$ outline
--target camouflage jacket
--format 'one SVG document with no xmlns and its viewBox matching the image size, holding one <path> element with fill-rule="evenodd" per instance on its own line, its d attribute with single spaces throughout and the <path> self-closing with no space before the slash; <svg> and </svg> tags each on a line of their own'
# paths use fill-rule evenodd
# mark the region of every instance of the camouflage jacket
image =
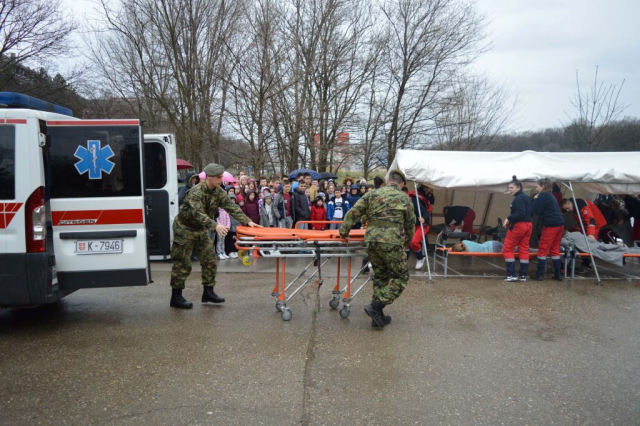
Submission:
<svg viewBox="0 0 640 426">
<path fill-rule="evenodd" d="M 399 190 L 397 185 L 390 184 L 384 187 L 365 194 L 348 212 L 340 229 L 340 235 L 345 238 L 354 225 L 364 217 L 368 219 L 368 224 L 365 235 L 365 243 L 376 242 L 408 246 L 414 234 L 415 228 L 415 215 L 409 198 L 406 194 Z"/>
<path fill-rule="evenodd" d="M 230 201 L 227 193 L 222 188 L 215 188 L 211 191 L 207 186 L 205 181 L 192 187 L 187 193 L 178 215 L 175 220 L 176 223 L 192 231 L 214 230 L 217 225 L 213 218 L 217 214 L 219 206 L 227 212 L 242 224 L 247 225 L 250 220 L 241 210 L 239 206 Z"/>
</svg>

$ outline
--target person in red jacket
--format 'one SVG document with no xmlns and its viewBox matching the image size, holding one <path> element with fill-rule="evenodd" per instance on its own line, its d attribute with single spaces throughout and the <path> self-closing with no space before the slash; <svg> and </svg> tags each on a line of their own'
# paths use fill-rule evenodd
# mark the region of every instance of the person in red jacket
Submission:
<svg viewBox="0 0 640 426">
<path fill-rule="evenodd" d="M 310 221 L 327 221 L 327 213 L 322 197 L 318 196 L 315 200 L 311 208 L 311 216 Z M 317 230 L 324 230 L 326 226 L 326 223 L 312 223 L 312 229 Z"/>
<path fill-rule="evenodd" d="M 563 199 L 563 210 L 574 213 L 576 220 L 582 220 L 587 236 L 596 241 L 600 229 L 607 224 L 606 220 L 595 204 L 588 200 L 576 199 L 579 213 L 579 217 L 572 199 Z M 581 227 L 576 229 L 570 229 L 573 231 L 582 232 Z"/>
<path fill-rule="evenodd" d="M 596 240 L 600 229 L 607 224 L 606 220 L 595 204 L 588 200 L 576 199 L 578 215 L 572 199 L 563 199 L 563 210 L 573 213 L 577 220 L 582 220 L 587 237 Z M 583 258 L 581 267 L 574 272 L 579 273 L 585 273 L 591 270 L 590 265 L 591 261 L 589 257 Z M 582 228 L 572 229 L 569 231 L 576 232 L 582 232 Z"/>
</svg>

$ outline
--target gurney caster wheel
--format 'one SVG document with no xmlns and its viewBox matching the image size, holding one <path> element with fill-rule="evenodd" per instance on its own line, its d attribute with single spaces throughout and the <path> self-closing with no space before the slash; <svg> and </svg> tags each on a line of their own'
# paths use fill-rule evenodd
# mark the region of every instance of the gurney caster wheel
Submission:
<svg viewBox="0 0 640 426">
<path fill-rule="evenodd" d="M 288 308 L 283 308 L 281 315 L 282 319 L 282 320 L 287 321 L 291 320 L 292 316 L 292 313 L 290 309 Z"/>
<path fill-rule="evenodd" d="M 339 305 L 339 299 L 337 298 L 333 298 L 329 303 L 330 308 L 333 309 L 337 309 Z"/>
<path fill-rule="evenodd" d="M 246 257 L 248 256 L 247 251 L 243 250 L 239 250 L 237 253 L 238 255 L 241 259 Z"/>
<path fill-rule="evenodd" d="M 277 311 L 281 312 L 283 308 L 284 304 L 282 301 L 278 300 L 276 303 L 276 307 Z"/>
<path fill-rule="evenodd" d="M 242 259 L 242 264 L 245 266 L 250 266 L 253 262 L 252 258 L 251 258 L 247 256 L 243 258 Z"/>
<path fill-rule="evenodd" d="M 343 307 L 339 312 L 339 313 L 342 318 L 346 318 L 349 317 L 350 313 L 350 307 L 348 306 L 343 306 Z"/>
</svg>

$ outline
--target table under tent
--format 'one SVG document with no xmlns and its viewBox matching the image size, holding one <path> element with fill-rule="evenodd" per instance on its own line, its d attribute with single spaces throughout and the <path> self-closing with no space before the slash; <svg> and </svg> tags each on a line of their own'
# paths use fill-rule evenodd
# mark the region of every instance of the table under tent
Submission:
<svg viewBox="0 0 640 426">
<path fill-rule="evenodd" d="M 640 194 L 640 152 L 536 152 L 532 151 L 518 152 L 488 152 L 409 150 L 399 150 L 389 170 L 398 169 L 404 173 L 408 181 L 425 185 L 433 189 L 436 199 L 433 223 L 439 222 L 443 206 L 464 205 L 473 208 L 477 216 L 474 224 L 480 227 L 495 226 L 497 218 L 505 218 L 509 213 L 512 197 L 508 192 L 508 185 L 514 175 L 522 182 L 525 193 L 533 190 L 538 180 L 548 178 L 559 185 L 565 198 L 584 198 L 593 199 L 596 194 Z M 600 275 L 590 250 L 580 255 L 591 257 L 598 284 Z M 638 257 L 632 253 L 629 257 Z M 428 271 L 431 279 L 431 267 Z"/>
</svg>

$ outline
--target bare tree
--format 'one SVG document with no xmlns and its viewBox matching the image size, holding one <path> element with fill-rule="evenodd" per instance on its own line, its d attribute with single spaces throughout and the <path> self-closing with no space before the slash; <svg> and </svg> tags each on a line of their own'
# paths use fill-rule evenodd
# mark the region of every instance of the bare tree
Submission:
<svg viewBox="0 0 640 426">
<path fill-rule="evenodd" d="M 576 116 L 572 118 L 567 114 L 571 121 L 568 125 L 564 125 L 566 134 L 576 148 L 587 151 L 598 151 L 605 140 L 606 132 L 610 125 L 617 120 L 628 106 L 618 102 L 619 96 L 625 81 L 623 80 L 618 89 L 615 85 L 604 86 L 604 82 L 598 80 L 598 67 L 596 67 L 593 84 L 588 92 L 583 92 L 580 86 L 578 71 L 576 71 L 576 79 L 577 91 L 570 100 L 575 109 Z"/>
<path fill-rule="evenodd" d="M 479 44 L 484 36 L 485 18 L 477 14 L 473 4 L 467 4 L 454 0 L 390 0 L 382 4 L 382 11 L 387 20 L 390 44 L 387 52 L 389 72 L 392 77 L 394 97 L 390 113 L 391 121 L 387 136 L 387 166 L 391 165 L 397 150 L 419 145 L 417 140 L 433 130 L 434 120 L 439 114 L 439 99 L 444 95 L 455 75 L 484 50 Z"/>
<path fill-rule="evenodd" d="M 103 20 L 99 25 L 107 28 L 107 33 L 94 38 L 89 54 L 99 74 L 120 97 L 130 104 L 132 110 L 143 112 L 154 120 L 150 125 L 156 126 L 166 122 L 175 130 L 179 143 L 178 152 L 199 168 L 215 158 L 203 156 L 217 151 L 221 118 L 215 113 L 221 110 L 221 65 L 226 59 L 224 46 L 238 30 L 237 21 L 242 2 L 194 0 L 122 0 L 117 8 L 113 9 L 103 0 L 102 9 Z"/>
<path fill-rule="evenodd" d="M 46 64 L 63 54 L 67 54 L 70 45 L 69 38 L 77 26 L 75 21 L 61 12 L 61 0 L 0 0 L 0 88 L 4 87 L 15 78 L 21 65 L 28 65 L 36 60 Z"/>
<path fill-rule="evenodd" d="M 436 140 L 433 146 L 439 149 L 447 150 L 480 151 L 498 150 L 503 147 L 502 140 L 496 137 L 502 132 L 515 111 L 518 103 L 517 96 L 512 95 L 508 87 L 494 84 L 484 77 L 480 76 L 467 76 L 463 75 L 451 90 L 451 94 L 442 100 L 442 112 L 436 120 Z"/>
<path fill-rule="evenodd" d="M 281 17 L 273 0 L 260 0 L 250 5 L 245 12 L 245 23 L 244 44 L 241 40 L 237 42 L 245 45 L 237 53 L 237 57 L 230 83 L 233 96 L 230 106 L 229 121 L 232 127 L 251 147 L 250 161 L 256 174 L 264 173 L 269 155 L 268 144 L 273 135 L 273 126 L 271 102 L 282 86 L 277 81 L 279 77 L 274 71 L 273 64 L 279 61 L 284 49 L 280 44 L 282 38 L 280 30 Z"/>
</svg>

